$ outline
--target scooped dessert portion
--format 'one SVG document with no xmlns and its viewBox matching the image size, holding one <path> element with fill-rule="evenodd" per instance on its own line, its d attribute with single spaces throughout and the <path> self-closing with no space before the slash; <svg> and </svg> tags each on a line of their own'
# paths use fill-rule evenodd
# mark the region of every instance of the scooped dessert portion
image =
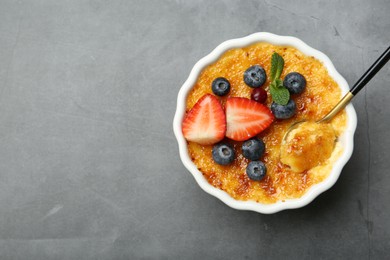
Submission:
<svg viewBox="0 0 390 260">
<path fill-rule="evenodd" d="M 344 110 L 331 121 L 326 124 L 318 124 L 313 122 L 328 113 L 341 97 L 341 89 L 328 73 L 324 65 L 313 57 L 305 55 L 293 47 L 275 45 L 262 42 L 242 48 L 232 49 L 226 52 L 215 62 L 202 71 L 187 98 L 186 111 L 182 124 L 182 132 L 188 143 L 188 152 L 193 162 L 211 185 L 224 191 L 236 200 L 251 200 L 266 204 L 302 197 L 310 187 L 325 180 L 331 171 L 333 163 L 341 156 L 342 148 L 337 141 L 346 128 L 346 114 Z M 288 138 L 282 143 L 282 138 L 292 123 L 303 119 L 309 120 L 290 132 Z"/>
<path fill-rule="evenodd" d="M 288 165 L 294 172 L 302 172 L 310 169 L 326 161 L 331 155 L 334 149 L 336 138 L 335 132 L 330 124 L 323 123 L 311 122 L 307 121 L 300 124 L 289 132 L 285 140 L 282 142 L 280 158 L 282 163 Z"/>
</svg>

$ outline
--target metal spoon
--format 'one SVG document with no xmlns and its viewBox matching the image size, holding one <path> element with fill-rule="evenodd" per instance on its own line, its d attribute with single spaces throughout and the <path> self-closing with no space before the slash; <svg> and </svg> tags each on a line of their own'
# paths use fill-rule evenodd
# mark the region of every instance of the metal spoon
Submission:
<svg viewBox="0 0 390 260">
<path fill-rule="evenodd" d="M 329 113 L 322 118 L 316 121 L 316 123 L 324 123 L 328 122 L 343 109 L 344 109 L 354 96 L 365 86 L 382 67 L 387 63 L 390 58 L 390 45 L 386 50 L 371 66 L 355 84 L 349 92 L 344 95 L 344 96 L 335 106 Z M 293 123 L 288 129 L 284 135 L 282 141 L 282 143 L 286 141 L 288 136 L 290 132 L 304 122 L 309 121 L 305 119 Z"/>
</svg>

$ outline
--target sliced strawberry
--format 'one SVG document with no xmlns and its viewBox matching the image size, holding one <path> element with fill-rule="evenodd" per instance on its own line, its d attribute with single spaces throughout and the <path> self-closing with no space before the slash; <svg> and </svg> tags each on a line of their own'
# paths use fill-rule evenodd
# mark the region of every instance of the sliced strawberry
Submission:
<svg viewBox="0 0 390 260">
<path fill-rule="evenodd" d="M 255 101 L 245 98 L 237 97 L 227 98 L 226 107 L 226 113 L 227 127 L 226 136 L 233 140 L 239 141 L 243 141 L 255 136 L 261 132 L 269 126 L 273 122 L 274 118 L 272 113 L 269 108 Z"/>
<path fill-rule="evenodd" d="M 220 103 L 216 97 L 210 94 L 207 94 L 202 97 L 186 115 L 183 121 L 182 126 L 182 130 L 185 138 L 189 141 L 195 142 L 200 144 L 207 145 L 216 143 L 220 141 L 224 138 L 226 131 L 226 119 L 225 114 L 222 107 Z"/>
</svg>

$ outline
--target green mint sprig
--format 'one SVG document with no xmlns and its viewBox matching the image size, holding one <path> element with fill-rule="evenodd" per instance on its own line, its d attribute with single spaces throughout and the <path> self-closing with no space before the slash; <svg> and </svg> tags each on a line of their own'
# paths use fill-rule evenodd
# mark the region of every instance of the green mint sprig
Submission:
<svg viewBox="0 0 390 260">
<path fill-rule="evenodd" d="M 282 105 L 286 105 L 288 102 L 290 98 L 290 94 L 287 88 L 284 87 L 283 84 L 282 80 L 280 78 L 284 65 L 284 60 L 278 53 L 274 52 L 271 59 L 271 67 L 270 78 L 271 82 L 270 87 L 270 91 L 273 101 L 278 104 Z"/>
</svg>

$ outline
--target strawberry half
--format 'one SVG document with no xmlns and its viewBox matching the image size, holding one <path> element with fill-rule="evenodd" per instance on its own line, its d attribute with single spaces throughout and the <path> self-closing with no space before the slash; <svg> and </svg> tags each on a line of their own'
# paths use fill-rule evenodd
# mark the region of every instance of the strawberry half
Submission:
<svg viewBox="0 0 390 260">
<path fill-rule="evenodd" d="M 182 130 L 185 138 L 190 141 L 205 145 L 208 145 L 216 143 L 220 141 L 224 138 L 226 131 L 226 119 L 225 114 L 222 107 L 220 103 L 216 97 L 210 94 L 207 94 L 202 97 L 186 115 L 183 121 L 182 126 Z"/>
<path fill-rule="evenodd" d="M 274 118 L 272 113 L 269 108 L 255 101 L 245 98 L 237 97 L 227 98 L 226 107 L 226 113 L 227 127 L 226 136 L 231 139 L 237 141 L 242 141 L 247 140 L 252 137 L 257 135 L 269 126 L 273 122 Z"/>
</svg>

